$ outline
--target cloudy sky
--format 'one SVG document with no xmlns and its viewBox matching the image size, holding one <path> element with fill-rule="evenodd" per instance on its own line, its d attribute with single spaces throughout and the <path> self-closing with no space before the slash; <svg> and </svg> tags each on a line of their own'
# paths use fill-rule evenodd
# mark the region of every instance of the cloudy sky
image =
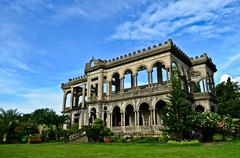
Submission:
<svg viewBox="0 0 240 158">
<path fill-rule="evenodd" d="M 121 0 L 20 0 L 0 0 L 0 107 L 5 109 L 16 108 L 21 112 L 26 113 L 38 108 L 48 107 L 54 109 L 59 113 L 61 111 L 62 93 L 60 86 L 61 83 L 66 81 L 70 78 L 83 75 L 84 71 L 84 65 L 93 57 L 105 59 L 110 59 L 136 50 L 142 48 L 163 42 L 170 38 L 183 50 L 191 57 L 207 52 L 216 64 L 218 71 L 215 76 L 216 84 L 230 76 L 235 81 L 240 81 L 240 0 L 234 0 Z"/>
</svg>

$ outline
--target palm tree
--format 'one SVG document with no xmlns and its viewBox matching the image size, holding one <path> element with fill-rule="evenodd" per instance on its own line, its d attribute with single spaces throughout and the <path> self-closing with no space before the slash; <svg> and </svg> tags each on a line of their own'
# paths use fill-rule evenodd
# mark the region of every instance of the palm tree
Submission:
<svg viewBox="0 0 240 158">
<path fill-rule="evenodd" d="M 18 127 L 19 123 L 19 119 L 21 114 L 17 112 L 17 109 L 10 109 L 5 111 L 4 109 L 0 108 L 0 142 L 6 142 L 10 141 L 11 137 L 13 137 L 16 132 L 16 128 Z"/>
</svg>

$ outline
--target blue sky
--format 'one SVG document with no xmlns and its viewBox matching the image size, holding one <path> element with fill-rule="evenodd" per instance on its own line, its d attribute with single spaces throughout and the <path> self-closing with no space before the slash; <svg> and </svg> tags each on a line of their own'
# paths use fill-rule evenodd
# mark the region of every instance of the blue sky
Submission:
<svg viewBox="0 0 240 158">
<path fill-rule="evenodd" d="M 60 112 L 62 99 L 62 92 L 59 85 L 71 78 L 83 75 L 85 63 L 89 61 L 93 56 L 97 58 L 109 59 L 152 45 L 163 42 L 170 38 L 183 50 L 191 57 L 207 52 L 216 64 L 218 71 L 215 76 L 216 84 L 230 75 L 234 81 L 240 81 L 240 1 L 238 0 L 165 0 L 160 1 L 152 0 L 69 0 L 0 0 L 0 107 L 5 109 L 16 108 L 21 112 L 26 113 L 38 108 L 48 107 Z"/>
</svg>

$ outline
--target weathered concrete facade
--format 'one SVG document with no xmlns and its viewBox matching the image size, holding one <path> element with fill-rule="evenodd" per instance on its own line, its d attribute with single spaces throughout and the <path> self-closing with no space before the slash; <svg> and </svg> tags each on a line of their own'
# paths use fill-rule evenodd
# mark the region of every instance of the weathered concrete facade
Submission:
<svg viewBox="0 0 240 158">
<path fill-rule="evenodd" d="M 205 53 L 199 57 L 190 58 L 173 43 L 172 40 L 168 40 L 162 44 L 152 46 L 142 50 L 124 55 L 108 61 L 99 59 L 92 59 L 85 67 L 85 75 L 73 79 L 69 79 L 68 83 L 62 84 L 63 93 L 63 100 L 62 111 L 64 115 L 71 115 L 72 122 L 79 123 L 79 127 L 86 125 L 91 124 L 96 117 L 103 119 L 107 127 L 109 127 L 116 133 L 120 133 L 124 135 L 156 135 L 160 134 L 160 128 L 162 128 L 161 114 L 161 110 L 165 103 L 170 90 L 169 83 L 172 68 L 176 66 L 181 73 L 182 85 L 190 97 L 189 101 L 192 103 L 192 109 L 198 111 L 216 111 L 216 103 L 214 80 L 214 74 L 217 70 L 211 59 Z"/>
</svg>

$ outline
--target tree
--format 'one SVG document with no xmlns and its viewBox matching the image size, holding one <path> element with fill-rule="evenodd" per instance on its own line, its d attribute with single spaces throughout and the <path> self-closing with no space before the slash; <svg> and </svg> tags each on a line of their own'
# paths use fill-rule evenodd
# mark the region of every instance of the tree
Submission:
<svg viewBox="0 0 240 158">
<path fill-rule="evenodd" d="M 240 88 L 237 82 L 232 82 L 230 78 L 230 76 L 227 81 L 228 82 L 223 82 L 219 84 L 216 86 L 216 90 L 218 106 L 218 113 L 224 115 L 229 115 L 234 118 L 240 118 Z"/>
<path fill-rule="evenodd" d="M 167 104 L 164 109 L 164 112 L 163 123 L 166 128 L 165 131 L 166 131 L 170 134 L 174 134 L 176 138 L 181 140 L 184 139 L 191 129 L 190 128 L 190 116 L 192 112 L 191 110 L 191 106 L 188 100 L 186 99 L 188 98 L 187 93 L 182 87 L 182 83 L 179 71 L 177 69 L 173 69 L 172 71 L 171 80 L 171 90 L 169 95 Z"/>
<path fill-rule="evenodd" d="M 20 115 L 21 114 L 17 112 L 17 109 L 10 109 L 5 111 L 4 109 L 0 108 L 0 142 L 9 142 L 12 138 L 13 140 L 16 133 L 16 130 L 19 124 Z"/>
<path fill-rule="evenodd" d="M 89 141 L 102 141 L 103 139 L 103 137 L 109 136 L 113 135 L 113 134 L 109 128 L 105 127 L 104 126 L 104 122 L 100 118 L 96 118 L 94 121 L 93 125 L 85 126 L 83 129 L 83 130 L 86 134 L 86 137 L 87 135 Z"/>
</svg>

